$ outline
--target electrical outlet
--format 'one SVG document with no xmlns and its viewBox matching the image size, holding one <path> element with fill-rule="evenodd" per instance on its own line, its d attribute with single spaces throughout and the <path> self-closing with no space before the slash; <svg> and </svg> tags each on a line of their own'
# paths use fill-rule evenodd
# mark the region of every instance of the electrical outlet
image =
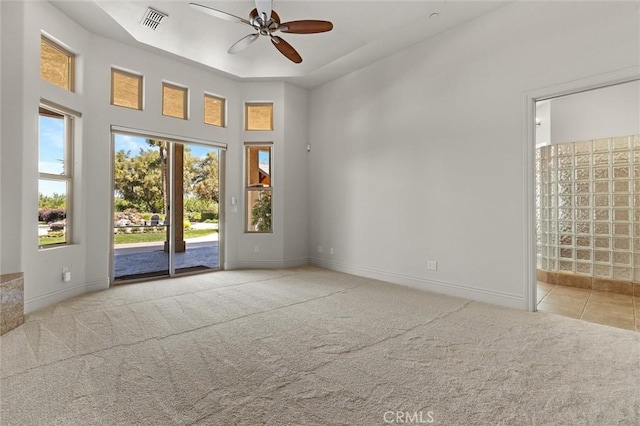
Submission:
<svg viewBox="0 0 640 426">
<path fill-rule="evenodd" d="M 318 247 L 317 245 L 317 252 L 319 253 L 323 253 L 323 247 L 319 245 Z"/>
<path fill-rule="evenodd" d="M 68 267 L 63 267 L 62 270 L 62 281 L 65 282 L 70 282 L 71 280 L 71 273 Z"/>
<path fill-rule="evenodd" d="M 427 261 L 427 269 L 430 270 L 436 271 L 437 269 L 437 262 L 435 261 Z"/>
<path fill-rule="evenodd" d="M 254 253 L 259 253 L 259 247 L 260 246 L 256 245 L 254 247 Z"/>
<path fill-rule="evenodd" d="M 334 253 L 334 249 L 332 246 L 330 249 L 330 254 L 333 255 Z"/>
</svg>

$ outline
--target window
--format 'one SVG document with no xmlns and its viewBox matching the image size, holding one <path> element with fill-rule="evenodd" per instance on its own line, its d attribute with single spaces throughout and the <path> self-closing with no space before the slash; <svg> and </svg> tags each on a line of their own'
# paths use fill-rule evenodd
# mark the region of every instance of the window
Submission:
<svg viewBox="0 0 640 426">
<path fill-rule="evenodd" d="M 204 97 L 204 122 L 208 124 L 221 127 L 225 127 L 225 99 L 214 96 L 213 95 L 205 94 Z"/>
<path fill-rule="evenodd" d="M 111 71 L 111 105 L 119 106 L 133 109 L 142 110 L 143 78 L 142 76 L 112 68 Z"/>
<path fill-rule="evenodd" d="M 248 143 L 245 145 L 246 169 L 246 190 L 247 212 L 247 232 L 272 233 L 272 187 L 271 183 L 272 171 L 272 144 L 252 144 Z"/>
<path fill-rule="evenodd" d="M 245 103 L 245 130 L 250 131 L 269 131 L 273 130 L 273 103 Z"/>
<path fill-rule="evenodd" d="M 39 173 L 38 192 L 38 225 L 39 247 L 44 247 L 71 243 L 71 218 L 72 164 L 72 138 L 71 131 L 73 119 L 70 115 L 41 106 L 39 110 L 39 142 L 38 169 Z"/>
<path fill-rule="evenodd" d="M 41 49 L 40 72 L 41 78 L 49 82 L 66 90 L 73 92 L 74 90 L 75 56 L 65 49 L 45 37 L 41 37 Z"/>
<path fill-rule="evenodd" d="M 187 119 L 188 112 L 187 107 L 188 103 L 187 99 L 188 93 L 188 89 L 167 83 L 163 83 L 162 88 L 162 115 L 183 119 Z"/>
</svg>

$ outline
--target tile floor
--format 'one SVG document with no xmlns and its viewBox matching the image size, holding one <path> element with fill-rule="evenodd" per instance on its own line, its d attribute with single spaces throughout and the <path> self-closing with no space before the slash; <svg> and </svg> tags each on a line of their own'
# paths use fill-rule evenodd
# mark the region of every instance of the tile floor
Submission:
<svg viewBox="0 0 640 426">
<path fill-rule="evenodd" d="M 538 310 L 592 322 L 640 332 L 640 296 L 635 297 L 614 293 L 550 284 L 538 281 L 537 285 L 538 295 Z"/>
</svg>

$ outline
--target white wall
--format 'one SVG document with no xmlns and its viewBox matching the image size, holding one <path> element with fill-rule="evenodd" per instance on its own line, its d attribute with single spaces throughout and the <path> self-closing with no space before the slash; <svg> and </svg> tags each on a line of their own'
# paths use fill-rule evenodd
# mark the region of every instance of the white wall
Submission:
<svg viewBox="0 0 640 426">
<path fill-rule="evenodd" d="M 2 53 L 3 57 L 2 90 L 3 113 L 2 118 L 2 216 L 5 223 L 2 229 L 2 272 L 25 272 L 25 300 L 29 303 L 38 303 L 46 292 L 54 300 L 84 291 L 85 254 L 82 243 L 60 249 L 39 251 L 37 231 L 38 184 L 38 107 L 41 97 L 79 111 L 83 111 L 82 74 L 83 54 L 86 50 L 87 33 L 47 4 L 37 4 L 29 2 L 3 2 L 3 40 Z M 76 93 L 71 93 L 40 81 L 39 72 L 40 37 L 41 30 L 69 41 L 68 48 L 78 53 L 79 81 Z M 60 279 L 62 266 L 70 266 L 75 273 L 70 283 L 62 283 Z M 75 221 L 73 227 L 79 241 L 83 238 L 83 227 L 80 221 Z M 79 165 L 77 178 L 82 179 L 82 169 Z M 76 202 L 82 203 L 82 196 L 78 195 Z"/>
<path fill-rule="evenodd" d="M 21 73 L 22 51 L 23 42 L 21 20 L 24 15 L 24 5 L 16 2 L 0 2 L 0 26 L 1 30 L 0 47 L 0 98 L 2 127 L 0 126 L 0 248 L 0 274 L 22 272 L 21 257 L 22 242 L 20 235 L 22 194 L 21 190 L 22 180 L 21 163 L 23 148 L 22 122 L 20 118 L 23 107 L 22 91 L 23 81 Z"/>
<path fill-rule="evenodd" d="M 525 222 L 523 157 L 527 148 L 524 136 L 524 97 L 531 91 L 639 65 L 639 2 L 519 2 L 501 8 L 492 13 L 313 90 L 310 103 L 310 177 L 310 254 L 314 264 L 494 303 L 525 308 Z M 438 271 L 427 270 L 427 260 L 438 260 Z"/>
<path fill-rule="evenodd" d="M 227 208 L 224 212 L 227 220 L 224 235 L 225 268 L 268 266 L 279 267 L 308 262 L 308 234 L 296 232 L 307 227 L 308 218 L 302 209 L 295 217 L 290 228 L 283 215 L 288 208 L 284 178 L 306 182 L 307 172 L 305 165 L 296 164 L 288 167 L 285 161 L 285 146 L 306 145 L 306 132 L 302 138 L 300 129 L 307 129 L 306 114 L 296 113 L 297 125 L 285 127 L 285 109 L 305 112 L 309 93 L 282 83 L 241 83 L 199 68 L 88 33 L 46 2 L 2 2 L 2 216 L 12 224 L 1 228 L 2 273 L 25 271 L 25 312 L 86 291 L 107 288 L 109 281 L 110 241 L 112 237 L 111 196 L 111 125 L 157 132 L 187 138 L 228 144 L 223 208 L 229 206 L 232 195 L 243 200 L 243 141 L 274 141 L 274 233 L 267 235 L 244 234 L 243 204 L 234 212 Z M 37 198 L 38 107 L 41 97 L 81 112 L 83 117 L 77 121 L 76 134 L 74 206 L 74 244 L 45 250 L 37 249 Z M 70 93 L 41 80 L 39 76 L 40 41 L 41 30 L 62 42 L 77 55 L 77 93 Z M 145 105 L 144 112 L 110 106 L 110 70 L 112 65 L 144 74 Z M 164 79 L 190 88 L 190 121 L 161 116 L 161 83 Z M 243 132 L 244 101 L 274 101 L 275 130 L 271 132 Z M 203 124 L 202 97 L 204 91 L 228 98 L 228 127 L 218 128 Z M 63 284 L 60 279 L 63 265 L 71 268 L 72 281 Z M 298 192 L 296 201 L 307 205 L 307 192 Z M 260 245 L 260 253 L 254 253 L 254 245 Z"/>
<path fill-rule="evenodd" d="M 308 188 L 314 181 L 313 177 L 309 177 L 307 143 L 308 145 L 308 91 L 291 85 L 285 85 L 285 134 L 284 159 L 285 171 L 280 180 L 284 186 L 283 224 L 286 224 L 284 238 L 284 257 L 286 264 L 292 266 L 303 263 L 308 263 L 309 233 Z"/>
<path fill-rule="evenodd" d="M 3 52 L 5 52 L 5 48 L 2 43 L 2 31 L 0 31 L 0 123 L 2 123 L 2 99 L 4 99 L 3 92 L 3 86 L 4 84 L 2 79 L 3 69 Z M 3 134 L 0 128 L 0 193 L 4 192 L 4 187 L 2 183 L 5 178 L 2 173 L 3 165 L 2 157 L 4 157 L 3 150 L 3 142 L 2 144 Z M 0 241 L 2 241 L 3 230 L 3 201 L 1 196 L 0 198 Z M 5 261 L 2 255 L 4 244 L 0 243 L 0 276 L 5 270 Z M 2 19 L 2 14 L 3 6 L 0 2 L 0 27 L 4 28 L 5 24 Z M 7 267 L 10 267 L 9 263 L 7 260 Z"/>
<path fill-rule="evenodd" d="M 640 81 L 626 83 L 556 98 L 549 101 L 551 112 L 550 122 L 551 142 L 552 144 L 627 135 L 640 134 Z"/>
</svg>

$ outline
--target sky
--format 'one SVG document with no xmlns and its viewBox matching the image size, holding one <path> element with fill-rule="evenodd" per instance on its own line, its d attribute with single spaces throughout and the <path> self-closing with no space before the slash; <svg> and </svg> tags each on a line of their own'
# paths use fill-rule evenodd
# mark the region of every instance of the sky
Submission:
<svg viewBox="0 0 640 426">
<path fill-rule="evenodd" d="M 65 155 L 64 150 L 64 119 L 58 118 L 40 116 L 40 124 L 39 128 L 40 134 L 39 163 L 39 172 L 59 175 L 64 173 L 64 159 Z M 39 192 L 45 195 L 62 194 L 66 193 L 66 183 L 58 181 L 46 181 L 40 180 L 39 185 Z"/>
</svg>

